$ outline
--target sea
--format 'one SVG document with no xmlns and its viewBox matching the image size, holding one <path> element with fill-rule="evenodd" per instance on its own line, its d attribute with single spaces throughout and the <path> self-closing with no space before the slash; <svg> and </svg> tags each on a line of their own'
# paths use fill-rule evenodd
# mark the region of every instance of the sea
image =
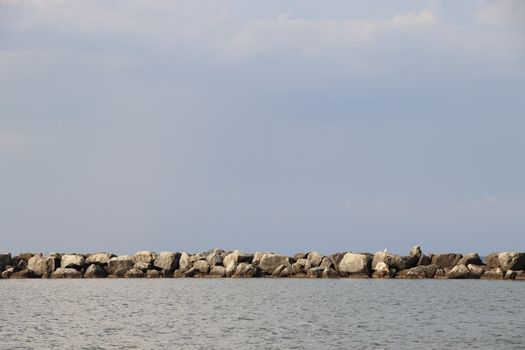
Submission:
<svg viewBox="0 0 525 350">
<path fill-rule="evenodd" d="M 0 349 L 263 349 L 525 349 L 525 282 L 510 281 L 457 280 L 296 279 L 194 279 L 0 280 Z"/>
</svg>

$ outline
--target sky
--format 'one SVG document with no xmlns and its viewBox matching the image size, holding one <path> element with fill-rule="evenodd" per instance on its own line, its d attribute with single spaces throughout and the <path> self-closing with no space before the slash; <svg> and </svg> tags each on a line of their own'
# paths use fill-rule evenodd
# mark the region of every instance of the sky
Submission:
<svg viewBox="0 0 525 350">
<path fill-rule="evenodd" d="M 326 253 L 390 250 L 404 255 L 417 243 L 426 252 L 460 252 L 525 251 L 525 2 L 520 0 L 482 1 L 341 1 L 267 0 L 181 1 L 147 0 L 0 0 L 0 252 L 83 252 L 108 251 L 123 255 L 140 250 L 197 252 L 215 248 L 291 253 L 314 250 Z"/>
</svg>

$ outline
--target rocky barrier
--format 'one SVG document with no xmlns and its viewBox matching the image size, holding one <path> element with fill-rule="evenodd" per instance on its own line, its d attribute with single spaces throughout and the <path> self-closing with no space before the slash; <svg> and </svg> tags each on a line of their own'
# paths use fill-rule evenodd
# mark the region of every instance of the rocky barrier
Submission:
<svg viewBox="0 0 525 350">
<path fill-rule="evenodd" d="M 454 253 L 424 255 L 418 245 L 405 256 L 393 254 L 387 252 L 367 253 L 341 252 L 326 256 L 314 251 L 296 254 L 292 257 L 268 252 L 258 252 L 254 254 L 216 249 L 195 254 L 172 252 L 160 252 L 140 251 L 133 255 L 125 255 L 117 256 L 109 253 L 79 254 L 66 254 L 52 253 L 47 255 L 26 253 L 13 256 L 9 254 L 0 254 L 0 270 L 2 279 L 39 278 L 184 278 L 192 277 L 225 278 L 271 277 L 278 278 L 358 278 L 439 279 L 488 279 L 525 280 L 525 253 L 505 252 L 489 254 L 483 261 L 477 253 L 470 253 L 465 255 Z"/>
</svg>

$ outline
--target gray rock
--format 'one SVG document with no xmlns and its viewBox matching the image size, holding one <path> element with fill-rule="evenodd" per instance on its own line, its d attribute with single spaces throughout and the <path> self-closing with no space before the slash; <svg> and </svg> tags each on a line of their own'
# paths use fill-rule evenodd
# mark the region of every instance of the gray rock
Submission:
<svg viewBox="0 0 525 350">
<path fill-rule="evenodd" d="M 428 256 L 423 254 L 420 258 L 417 264 L 419 266 L 423 266 L 430 265 L 432 263 L 431 259 L 432 258 Z"/>
<path fill-rule="evenodd" d="M 430 264 L 432 265 L 423 265 L 404 270 L 398 272 L 395 277 L 401 279 L 419 279 L 434 278 L 437 273 L 438 269 L 436 265 Z M 442 269 L 443 277 L 445 277 L 445 273 Z"/>
<path fill-rule="evenodd" d="M 516 271 L 525 269 L 525 253 L 509 252 L 501 252 L 498 257 L 500 265 L 503 270 L 511 270 Z"/>
<path fill-rule="evenodd" d="M 151 267 L 150 263 L 142 262 L 136 262 L 133 266 L 132 268 L 135 269 L 143 271 L 141 272 L 146 272 L 147 270 L 151 268 Z"/>
<path fill-rule="evenodd" d="M 329 257 L 323 257 L 323 258 L 319 266 L 323 267 L 324 268 L 334 268 L 335 266 L 332 261 Z"/>
<path fill-rule="evenodd" d="M 481 265 L 483 264 L 481 259 L 477 253 L 469 253 L 461 258 L 458 262 L 457 265 L 462 264 L 466 266 L 467 266 L 470 264 L 477 265 Z"/>
<path fill-rule="evenodd" d="M 485 262 L 487 266 L 491 269 L 499 268 L 501 267 L 499 259 L 499 254 L 501 253 L 491 253 L 485 257 Z"/>
<path fill-rule="evenodd" d="M 79 254 L 65 254 L 67 255 L 62 255 L 61 260 L 61 267 L 64 268 L 68 268 L 81 269 L 85 264 L 85 257 Z"/>
<path fill-rule="evenodd" d="M 54 271 L 50 269 L 50 267 L 47 263 L 47 259 L 40 254 L 37 254 L 30 258 L 28 262 L 28 270 L 32 271 L 35 274 L 41 277 L 42 276 L 48 276 Z"/>
<path fill-rule="evenodd" d="M 346 253 L 343 258 L 339 264 L 339 271 L 348 273 L 353 274 L 361 274 L 370 275 L 372 259 L 370 255 L 366 254 Z"/>
<path fill-rule="evenodd" d="M 92 254 L 86 259 L 86 263 L 89 264 L 107 265 L 109 261 L 112 257 L 109 253 L 102 252 L 100 253 Z"/>
<path fill-rule="evenodd" d="M 515 280 L 517 275 L 517 271 L 507 270 L 505 274 L 504 279 L 509 280 Z"/>
<path fill-rule="evenodd" d="M 215 267 L 216 266 L 222 266 L 223 264 L 223 258 L 220 254 L 219 252 L 215 252 L 215 251 L 211 253 L 206 257 L 206 260 L 211 268 Z"/>
<path fill-rule="evenodd" d="M 232 277 L 235 272 L 237 268 L 237 264 L 234 260 L 230 260 L 228 264 L 225 268 L 226 277 Z"/>
<path fill-rule="evenodd" d="M 125 272 L 124 277 L 125 278 L 141 278 L 145 277 L 145 275 L 143 271 L 138 269 L 132 268 Z"/>
<path fill-rule="evenodd" d="M 310 252 L 307 257 L 308 264 L 311 268 L 320 266 L 321 263 L 323 259 L 323 256 L 319 253 L 315 251 L 311 252 Z"/>
<path fill-rule="evenodd" d="M 390 269 L 394 269 L 397 271 L 408 269 L 417 265 L 419 258 L 410 257 L 406 257 L 398 255 L 385 252 L 377 252 L 374 256 L 372 262 L 372 270 L 376 270 L 376 265 L 381 262 L 385 263 Z"/>
<path fill-rule="evenodd" d="M 252 264 L 254 267 L 258 267 L 262 258 L 268 252 L 256 252 L 252 260 Z"/>
<path fill-rule="evenodd" d="M 322 275 L 322 278 L 337 278 L 339 277 L 337 272 L 335 269 L 331 268 L 324 268 Z"/>
<path fill-rule="evenodd" d="M 339 266 L 339 265 L 341 261 L 346 253 L 342 252 L 338 253 L 335 253 L 330 256 L 330 258 L 334 265 L 337 271 Z"/>
<path fill-rule="evenodd" d="M 291 271 L 291 267 L 284 267 L 286 268 L 282 269 L 279 275 L 279 277 L 290 277 L 292 276 Z"/>
<path fill-rule="evenodd" d="M 272 274 L 279 265 L 291 266 L 289 260 L 288 256 L 279 255 L 271 253 L 268 253 L 263 255 L 260 261 L 258 268 L 262 271 L 267 274 Z"/>
<path fill-rule="evenodd" d="M 153 264 L 157 257 L 156 253 L 149 251 L 139 251 L 132 257 L 134 263 L 140 263 Z"/>
<path fill-rule="evenodd" d="M 201 260 L 205 260 L 208 254 L 204 252 L 202 252 L 200 253 L 194 254 L 190 256 L 190 261 L 191 263 L 195 263 L 197 261 Z"/>
<path fill-rule="evenodd" d="M 462 264 L 458 264 L 450 270 L 447 277 L 450 279 L 465 279 L 480 278 L 480 276 L 474 275 L 468 268 L 468 267 Z"/>
<path fill-rule="evenodd" d="M 481 277 L 481 279 L 503 279 L 505 275 L 504 271 L 500 268 L 493 268 L 495 269 L 487 270 Z"/>
<path fill-rule="evenodd" d="M 16 272 L 14 268 L 15 267 L 9 267 L 11 268 L 6 268 L 1 274 L 1 278 L 5 278 L 4 279 L 10 278 L 11 275 Z"/>
<path fill-rule="evenodd" d="M 520 270 L 522 271 L 517 271 L 516 278 L 516 280 L 525 280 L 525 270 Z"/>
<path fill-rule="evenodd" d="M 195 262 L 194 261 L 193 267 L 196 271 L 197 273 L 208 274 L 209 270 L 210 270 L 210 266 L 208 262 L 204 260 L 199 260 Z"/>
<path fill-rule="evenodd" d="M 271 277 L 281 277 L 281 274 L 282 270 L 286 268 L 287 266 L 284 265 L 280 265 L 272 272 Z"/>
<path fill-rule="evenodd" d="M 239 278 L 254 277 L 256 273 L 256 269 L 250 264 L 245 263 L 241 263 L 239 264 L 238 264 L 235 272 L 232 276 L 232 277 Z"/>
<path fill-rule="evenodd" d="M 305 274 L 306 272 L 307 259 L 300 259 L 291 265 L 291 271 L 292 275 Z"/>
<path fill-rule="evenodd" d="M 192 263 L 190 260 L 190 255 L 185 252 L 183 252 L 180 257 L 179 262 L 179 269 L 183 272 L 184 272 L 188 270 L 192 267 Z"/>
<path fill-rule="evenodd" d="M 154 266 L 159 269 L 173 272 L 175 270 L 179 268 L 179 263 L 181 254 L 180 253 L 168 252 L 161 252 L 157 257 L 154 262 Z"/>
<path fill-rule="evenodd" d="M 158 278 L 162 275 L 161 274 L 158 270 L 153 269 L 149 269 L 148 271 L 147 269 L 146 276 L 148 278 Z"/>
<path fill-rule="evenodd" d="M 14 272 L 10 274 L 9 278 L 12 279 L 18 279 L 33 278 L 37 278 L 41 277 L 37 275 L 33 272 L 27 269 L 25 269 L 23 270 Z"/>
<path fill-rule="evenodd" d="M 222 266 L 216 265 L 210 270 L 209 275 L 210 277 L 215 278 L 221 278 L 226 276 L 226 268 Z"/>
<path fill-rule="evenodd" d="M 311 278 L 321 278 L 324 270 L 326 269 L 322 267 L 317 267 L 309 268 L 306 272 L 306 277 Z"/>
<path fill-rule="evenodd" d="M 132 257 L 128 255 L 122 255 L 124 256 L 119 256 L 111 258 L 108 262 L 108 273 L 112 275 L 114 275 L 114 277 L 123 277 L 123 276 L 134 264 Z"/>
<path fill-rule="evenodd" d="M 74 268 L 65 268 L 61 267 L 51 273 L 51 278 L 82 278 L 82 273 L 76 269 Z"/>
<path fill-rule="evenodd" d="M 432 260 L 432 264 L 434 264 L 438 266 L 438 268 L 444 269 L 445 268 L 449 268 L 451 269 L 456 266 L 459 261 L 462 257 L 462 255 L 460 254 L 448 253 L 444 254 L 437 254 L 433 256 Z"/>
<path fill-rule="evenodd" d="M 294 255 L 294 260 L 296 260 L 296 261 L 300 259 L 306 259 L 308 254 L 303 252 L 301 252 Z"/>
<path fill-rule="evenodd" d="M 89 266 L 86 270 L 84 274 L 84 278 L 103 278 L 107 276 L 107 274 L 105 270 L 99 265 L 94 263 Z"/>
</svg>

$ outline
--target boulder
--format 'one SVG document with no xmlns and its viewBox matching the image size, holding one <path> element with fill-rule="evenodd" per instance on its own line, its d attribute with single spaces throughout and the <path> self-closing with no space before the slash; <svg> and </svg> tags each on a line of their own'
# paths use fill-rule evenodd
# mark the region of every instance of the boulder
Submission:
<svg viewBox="0 0 525 350">
<path fill-rule="evenodd" d="M 419 260 L 422 255 L 422 251 L 420 247 L 420 246 L 416 245 L 418 246 L 414 246 L 409 253 L 409 256 L 412 257 L 416 258 L 417 262 Z"/>
<path fill-rule="evenodd" d="M 504 279 L 509 280 L 515 280 L 517 275 L 517 271 L 509 270 L 507 270 L 505 274 Z"/>
<path fill-rule="evenodd" d="M 486 269 L 487 268 L 483 265 L 468 264 L 467 267 L 471 273 L 474 277 L 475 278 L 481 278 L 481 277 L 484 273 Z"/>
<path fill-rule="evenodd" d="M 489 270 L 485 271 L 483 275 L 482 274 L 481 279 L 503 279 L 505 275 L 504 271 L 500 268 L 496 268 Z"/>
<path fill-rule="evenodd" d="M 279 277 L 291 277 L 291 267 L 284 267 L 286 268 L 282 269 L 279 275 Z"/>
<path fill-rule="evenodd" d="M 149 269 L 148 271 L 147 269 L 146 276 L 148 278 L 158 278 L 162 275 L 161 274 L 158 270 L 153 269 Z"/>
<path fill-rule="evenodd" d="M 28 262 L 28 270 L 29 270 L 40 277 L 45 275 L 49 276 L 49 274 L 54 271 L 53 270 L 49 271 L 47 263 L 47 259 L 40 254 L 37 254 L 30 258 Z"/>
<path fill-rule="evenodd" d="M 179 262 L 179 270 L 181 270 L 183 272 L 188 270 L 192 267 L 192 263 L 190 260 L 190 255 L 185 252 L 183 252 L 180 257 Z"/>
<path fill-rule="evenodd" d="M 408 269 L 417 265 L 418 260 L 419 262 L 419 256 L 416 261 L 416 257 L 407 257 L 389 253 L 385 252 L 377 252 L 374 256 L 372 262 L 372 270 L 376 270 L 376 265 L 381 262 L 385 263 L 390 269 L 394 269 L 397 271 Z"/>
<path fill-rule="evenodd" d="M 281 277 L 281 272 L 288 266 L 284 265 L 280 265 L 272 272 L 271 277 Z"/>
<path fill-rule="evenodd" d="M 52 273 L 51 274 L 51 278 L 82 278 L 82 273 L 76 269 L 74 268 L 66 268 L 60 267 Z"/>
<path fill-rule="evenodd" d="M 132 268 L 125 272 L 124 277 L 125 278 L 141 278 L 145 277 L 145 275 L 143 271 L 135 268 Z"/>
<path fill-rule="evenodd" d="M 154 262 L 154 266 L 159 269 L 173 272 L 174 270 L 179 268 L 179 263 L 181 254 L 180 253 L 168 252 L 161 252 L 157 257 Z"/>
<path fill-rule="evenodd" d="M 234 260 L 230 260 L 228 264 L 226 265 L 225 269 L 226 277 L 231 277 L 235 272 L 237 268 L 237 264 Z M 225 259 L 224 261 L 226 261 Z"/>
<path fill-rule="evenodd" d="M 339 266 L 339 265 L 341 261 L 346 253 L 342 252 L 338 253 L 335 253 L 331 255 L 330 254 L 330 258 L 334 265 L 337 271 Z"/>
<path fill-rule="evenodd" d="M 77 254 L 65 254 L 67 255 L 62 255 L 61 260 L 61 266 L 59 267 L 66 268 L 72 268 L 80 270 L 85 264 L 85 259 L 83 255 Z"/>
<path fill-rule="evenodd" d="M 499 260 L 499 254 L 501 253 L 490 253 L 492 254 L 488 254 L 485 258 L 485 264 L 491 269 L 500 268 L 501 266 Z"/>
<path fill-rule="evenodd" d="M 7 254 L 0 254 L 0 271 L 3 271 L 9 264 L 10 266 L 11 258 L 11 254 L 9 253 L 5 253 Z"/>
<path fill-rule="evenodd" d="M 522 271 L 517 271 L 516 278 L 516 280 L 525 280 L 525 270 L 520 270 Z"/>
<path fill-rule="evenodd" d="M 216 266 L 222 266 L 223 264 L 223 258 L 220 254 L 219 252 L 215 251 L 211 252 L 206 258 L 206 260 L 211 268 L 215 267 Z"/>
<path fill-rule="evenodd" d="M 324 268 L 322 275 L 322 278 L 337 278 L 338 276 L 338 274 L 336 270 L 332 268 Z"/>
<path fill-rule="evenodd" d="M 308 254 L 303 252 L 301 252 L 294 255 L 294 260 L 296 260 L 296 261 L 300 259 L 306 259 Z"/>
<path fill-rule="evenodd" d="M 37 275 L 33 272 L 28 269 L 24 269 L 24 270 L 17 271 L 10 274 L 8 278 L 15 279 L 36 278 L 37 278 L 41 277 Z"/>
<path fill-rule="evenodd" d="M 372 273 L 372 277 L 375 278 L 393 278 L 395 275 L 395 270 L 389 268 L 387 264 L 383 262 L 379 262 L 376 266 L 374 272 Z"/>
<path fill-rule="evenodd" d="M 503 270 L 511 270 L 516 271 L 525 269 L 525 253 L 509 252 L 503 252 L 499 254 L 498 258 L 500 265 Z"/>
<path fill-rule="evenodd" d="M 89 264 L 107 265 L 109 261 L 112 257 L 109 253 L 102 252 L 100 253 L 96 253 L 91 255 L 86 259 L 86 263 Z"/>
<path fill-rule="evenodd" d="M 107 276 L 107 275 L 106 271 L 99 265 L 94 263 L 90 265 L 89 265 L 84 274 L 84 278 L 103 278 Z"/>
<path fill-rule="evenodd" d="M 194 254 L 190 256 L 190 262 L 193 263 L 200 260 L 205 260 L 208 254 L 205 252 L 199 252 L 201 253 Z"/>
<path fill-rule="evenodd" d="M 122 255 L 124 256 L 119 256 L 111 258 L 108 262 L 108 273 L 115 276 L 112 277 L 123 277 L 125 273 L 134 265 L 133 258 L 128 255 Z"/>
<path fill-rule="evenodd" d="M 308 264 L 309 268 L 321 266 L 320 265 L 323 259 L 323 256 L 319 253 L 315 251 L 311 252 L 310 252 L 307 257 Z"/>
<path fill-rule="evenodd" d="M 461 264 L 467 266 L 470 264 L 477 265 L 483 265 L 482 261 L 478 254 L 476 253 L 469 253 L 461 258 L 458 262 L 457 265 Z"/>
<path fill-rule="evenodd" d="M 465 279 L 480 278 L 480 276 L 474 275 L 468 268 L 468 267 L 463 264 L 459 264 L 455 266 L 449 271 L 447 278 L 450 279 Z"/>
<path fill-rule="evenodd" d="M 199 260 L 195 262 L 194 261 L 193 267 L 196 271 L 197 273 L 208 274 L 210 267 L 209 263 L 205 260 Z"/>
<path fill-rule="evenodd" d="M 339 271 L 348 273 L 353 274 L 363 274 L 370 275 L 371 269 L 372 257 L 368 254 L 346 253 L 343 258 L 339 264 Z"/>
<path fill-rule="evenodd" d="M 245 263 L 240 263 L 239 265 L 238 263 L 235 273 L 231 276 L 237 278 L 241 278 L 254 277 L 256 273 L 256 268 L 254 268 L 251 264 Z"/>
<path fill-rule="evenodd" d="M 432 260 L 432 264 L 436 264 L 439 269 L 449 268 L 451 269 L 457 265 L 458 261 L 462 258 L 462 254 L 449 253 L 445 253 L 447 254 L 437 254 L 433 256 Z"/>
<path fill-rule="evenodd" d="M 157 257 L 156 253 L 149 251 L 139 251 L 132 257 L 134 263 L 140 263 L 153 264 Z"/>
<path fill-rule="evenodd" d="M 254 267 L 258 267 L 261 260 L 264 255 L 268 253 L 266 252 L 256 252 L 253 257 L 252 262 L 251 262 Z"/>
<path fill-rule="evenodd" d="M 296 262 L 291 265 L 291 271 L 292 275 L 305 274 L 306 272 L 307 259 L 298 259 Z"/>
<path fill-rule="evenodd" d="M 430 265 L 432 262 L 431 257 L 428 256 L 423 254 L 419 259 L 418 263 L 416 264 L 419 266 L 423 266 Z"/>
<path fill-rule="evenodd" d="M 149 263 L 143 262 L 136 262 L 133 266 L 132 268 L 135 269 L 142 270 L 140 271 L 145 272 L 152 267 L 151 266 Z"/>
<path fill-rule="evenodd" d="M 309 268 L 306 272 L 306 277 L 311 278 L 321 278 L 324 270 L 326 269 L 322 267 L 317 267 Z"/>
<path fill-rule="evenodd" d="M 267 274 L 272 274 L 279 265 L 291 266 L 289 260 L 288 256 L 279 255 L 271 253 L 268 253 L 263 255 L 260 261 L 258 268 L 262 271 Z"/>
<path fill-rule="evenodd" d="M 222 266 L 216 265 L 210 270 L 209 275 L 210 277 L 215 278 L 221 278 L 226 276 L 226 268 Z"/>
<path fill-rule="evenodd" d="M 332 260 L 328 257 L 323 257 L 322 262 L 321 260 L 320 266 L 324 268 L 334 268 L 335 265 L 333 264 Z"/>
<path fill-rule="evenodd" d="M 419 279 L 434 278 L 438 270 L 436 265 L 430 264 L 432 265 L 422 265 L 414 267 L 409 269 L 403 270 L 398 272 L 395 277 L 401 279 Z"/>
<path fill-rule="evenodd" d="M 14 267 L 8 267 L 10 268 L 6 268 L 1 274 L 1 278 L 8 279 L 6 278 L 10 278 L 11 275 L 16 272 Z"/>
</svg>

